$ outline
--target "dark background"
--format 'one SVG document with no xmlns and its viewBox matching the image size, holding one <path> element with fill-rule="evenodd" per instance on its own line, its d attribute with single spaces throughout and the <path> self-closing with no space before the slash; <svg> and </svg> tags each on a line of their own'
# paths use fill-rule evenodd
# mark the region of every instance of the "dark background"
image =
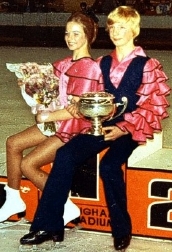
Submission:
<svg viewBox="0 0 172 252">
<path fill-rule="evenodd" d="M 28 46 L 35 47 L 66 47 L 64 40 L 64 35 L 65 27 L 58 27 L 26 26 L 10 26 L 0 25 L 0 46 L 15 46 L 24 47 Z M 135 44 L 141 46 L 145 49 L 150 50 L 172 50 L 172 29 L 162 29 L 142 28 L 139 36 L 135 39 Z M 108 34 L 105 30 L 105 28 L 100 27 L 99 30 L 98 35 L 96 40 L 92 46 L 92 48 L 103 49 L 109 49 L 114 48 L 109 38 Z"/>
</svg>

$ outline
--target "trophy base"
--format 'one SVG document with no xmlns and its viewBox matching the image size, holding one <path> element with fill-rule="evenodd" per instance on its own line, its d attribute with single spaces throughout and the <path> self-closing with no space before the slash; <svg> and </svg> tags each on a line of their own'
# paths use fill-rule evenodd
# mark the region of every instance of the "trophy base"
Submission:
<svg viewBox="0 0 172 252">
<path fill-rule="evenodd" d="M 101 130 L 90 129 L 87 133 L 88 134 L 96 136 L 104 135 L 103 131 Z"/>
<path fill-rule="evenodd" d="M 95 136 L 97 136 L 104 135 L 104 134 L 100 118 L 96 117 L 95 118 L 91 118 L 92 126 L 88 132 L 87 133 L 87 134 L 91 134 Z"/>
</svg>

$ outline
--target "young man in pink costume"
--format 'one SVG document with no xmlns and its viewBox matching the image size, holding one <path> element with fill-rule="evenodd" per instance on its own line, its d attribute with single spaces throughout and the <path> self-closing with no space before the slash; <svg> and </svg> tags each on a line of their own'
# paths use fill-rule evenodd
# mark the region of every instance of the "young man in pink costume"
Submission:
<svg viewBox="0 0 172 252">
<path fill-rule="evenodd" d="M 168 117 L 166 109 L 169 105 L 166 98 L 170 91 L 170 87 L 166 84 L 167 78 L 160 63 L 156 59 L 148 58 L 142 48 L 134 46 L 134 38 L 139 35 L 140 27 L 140 16 L 136 10 L 130 7 L 124 6 L 120 6 L 110 13 L 107 18 L 107 28 L 111 40 L 115 46 L 114 50 L 111 54 L 100 59 L 100 65 L 103 74 L 105 86 L 105 90 L 115 96 L 115 102 L 121 102 L 122 97 L 128 98 L 128 104 L 124 113 L 120 116 L 104 122 L 103 124 L 104 136 L 96 136 L 88 134 L 79 134 L 63 147 L 58 150 L 51 173 L 48 179 L 40 202 L 38 207 L 29 233 L 20 239 L 20 244 L 32 244 L 41 243 L 47 240 L 63 241 L 64 237 L 63 213 L 65 204 L 71 185 L 75 169 L 81 165 L 85 160 L 109 147 L 100 164 L 100 174 L 104 184 L 106 198 L 110 216 L 115 250 L 124 251 L 129 246 L 132 232 L 132 227 L 130 217 L 127 208 L 127 203 L 125 187 L 121 165 L 126 162 L 133 151 L 140 144 L 145 143 L 147 138 L 153 138 L 153 133 L 161 130 L 161 120 Z"/>
</svg>

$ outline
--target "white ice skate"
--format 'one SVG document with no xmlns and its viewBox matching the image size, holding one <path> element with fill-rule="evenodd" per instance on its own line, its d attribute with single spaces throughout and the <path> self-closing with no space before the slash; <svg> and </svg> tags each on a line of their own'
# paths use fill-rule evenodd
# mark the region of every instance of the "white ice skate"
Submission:
<svg viewBox="0 0 172 252">
<path fill-rule="evenodd" d="M 64 213 L 63 217 L 64 221 L 64 226 L 65 226 L 70 222 L 74 223 L 73 224 L 77 226 L 80 222 L 80 211 L 79 207 L 70 200 L 70 198 L 68 198 L 66 204 L 65 202 Z"/>
<path fill-rule="evenodd" d="M 10 217 L 15 214 L 17 214 L 19 218 L 21 218 L 25 216 L 26 205 L 22 199 L 21 199 L 19 190 L 17 190 L 10 188 L 7 184 L 4 188 L 4 189 L 6 192 L 6 200 L 4 204 L 0 209 L 0 222 L 4 222 L 5 221 Z"/>
</svg>

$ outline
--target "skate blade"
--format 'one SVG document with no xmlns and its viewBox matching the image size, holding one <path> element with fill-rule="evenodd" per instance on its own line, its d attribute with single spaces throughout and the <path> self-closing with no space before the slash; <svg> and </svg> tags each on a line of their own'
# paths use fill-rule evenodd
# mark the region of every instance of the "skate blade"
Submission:
<svg viewBox="0 0 172 252">
<path fill-rule="evenodd" d="M 66 247 L 60 242 L 46 241 L 48 242 L 41 243 L 43 244 L 33 245 L 20 245 L 19 248 L 19 252 L 24 252 L 31 251 L 35 252 L 48 251 L 56 251 L 56 249 L 62 248 Z"/>
<path fill-rule="evenodd" d="M 83 228 L 81 224 L 77 224 L 79 225 L 75 225 L 71 230 L 74 232 L 78 230 L 81 230 Z"/>
</svg>

